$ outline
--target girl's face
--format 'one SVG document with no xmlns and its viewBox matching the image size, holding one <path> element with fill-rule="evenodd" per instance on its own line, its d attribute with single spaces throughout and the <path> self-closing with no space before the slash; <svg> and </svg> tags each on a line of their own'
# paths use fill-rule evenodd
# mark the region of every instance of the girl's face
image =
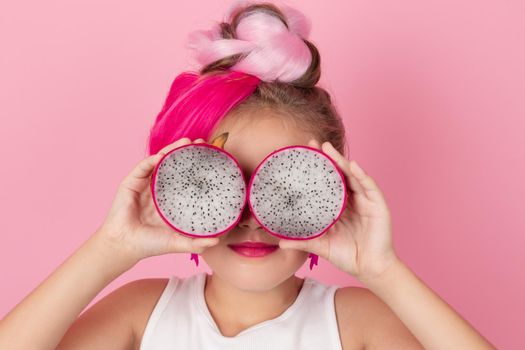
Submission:
<svg viewBox="0 0 525 350">
<path fill-rule="evenodd" d="M 263 257 L 243 257 L 227 246 L 248 240 L 259 241 L 270 244 L 278 244 L 279 238 L 268 233 L 257 223 L 246 203 L 241 219 L 234 228 L 219 236 L 219 243 L 204 250 L 201 255 L 216 275 L 242 290 L 261 291 L 272 289 L 292 276 L 301 267 L 308 257 L 308 252 L 292 249 L 279 249 Z M 273 112 L 261 110 L 244 115 L 240 118 L 225 117 L 217 126 L 211 136 L 210 140 L 224 132 L 229 132 L 228 138 L 223 148 L 237 159 L 243 171 L 247 182 L 258 164 L 270 153 L 276 149 L 292 145 L 306 145 L 314 136 L 285 123 L 283 118 Z"/>
</svg>

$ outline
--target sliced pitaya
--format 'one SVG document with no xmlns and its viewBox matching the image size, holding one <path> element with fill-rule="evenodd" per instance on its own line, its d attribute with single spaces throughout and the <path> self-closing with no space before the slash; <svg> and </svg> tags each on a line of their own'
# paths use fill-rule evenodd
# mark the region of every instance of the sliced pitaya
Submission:
<svg viewBox="0 0 525 350">
<path fill-rule="evenodd" d="M 258 166 L 253 173 L 248 188 L 248 199 L 251 211 L 258 222 L 270 234 L 287 239 L 311 239 L 321 235 L 335 223 L 345 209 L 347 195 L 345 177 L 331 158 L 320 150 L 306 146 L 292 146 L 276 150 L 268 155 Z"/>
<path fill-rule="evenodd" d="M 154 203 L 162 219 L 170 226 L 182 234 L 192 237 L 213 237 L 221 234 L 235 226 L 239 221 L 247 199 L 246 192 L 246 182 L 240 166 L 235 158 L 220 147 L 213 144 L 195 143 L 181 146 L 170 151 L 164 155 L 156 166 L 152 175 L 151 190 Z"/>
<path fill-rule="evenodd" d="M 347 193 L 345 177 L 332 159 L 322 151 L 308 146 L 291 146 L 276 150 L 268 155 L 257 167 L 252 174 L 248 188 L 248 202 L 252 213 L 261 226 L 269 233 L 278 237 L 288 239 L 312 239 L 321 235 L 329 229 L 339 218 L 346 207 L 347 201 Z M 318 255 L 310 253 L 310 269 L 318 263 Z"/>
</svg>

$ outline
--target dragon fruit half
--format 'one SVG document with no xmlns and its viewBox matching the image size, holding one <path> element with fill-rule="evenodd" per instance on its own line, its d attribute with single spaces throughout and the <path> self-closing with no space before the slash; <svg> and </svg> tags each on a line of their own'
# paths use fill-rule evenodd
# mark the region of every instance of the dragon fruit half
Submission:
<svg viewBox="0 0 525 350">
<path fill-rule="evenodd" d="M 152 177 L 151 186 L 152 196 L 157 210 L 164 221 L 170 226 L 182 234 L 193 237 L 211 237 L 219 235 L 227 231 L 236 225 L 241 218 L 241 214 L 247 200 L 245 179 L 237 160 L 222 148 L 228 134 L 223 134 L 210 144 L 202 143 L 187 144 L 171 150 L 164 155 L 155 167 Z"/>
<path fill-rule="evenodd" d="M 335 223 L 346 207 L 346 193 L 345 178 L 332 159 L 321 151 L 307 146 L 291 146 L 276 150 L 268 155 L 257 167 L 252 176 L 248 187 L 249 203 L 251 211 L 256 219 L 267 232 L 281 238 L 290 239 L 312 239 L 324 233 Z"/>
<path fill-rule="evenodd" d="M 181 234 L 194 237 L 210 237 L 217 236 L 233 228 L 240 220 L 247 201 L 254 217 L 267 232 L 280 238 L 289 239 L 311 239 L 319 236 L 328 230 L 338 219 L 346 207 L 347 193 L 344 176 L 332 159 L 323 152 L 314 148 L 300 145 L 281 148 L 270 153 L 257 167 L 251 177 L 247 188 L 244 175 L 239 164 L 234 157 L 222 148 L 229 133 L 225 133 L 215 138 L 211 144 L 190 144 L 179 147 L 165 154 L 154 169 L 151 185 L 152 196 L 157 210 L 164 221 Z M 317 263 L 318 255 L 310 254 L 311 259 L 310 268 Z M 192 258 L 198 266 L 198 254 L 192 254 Z"/>
</svg>

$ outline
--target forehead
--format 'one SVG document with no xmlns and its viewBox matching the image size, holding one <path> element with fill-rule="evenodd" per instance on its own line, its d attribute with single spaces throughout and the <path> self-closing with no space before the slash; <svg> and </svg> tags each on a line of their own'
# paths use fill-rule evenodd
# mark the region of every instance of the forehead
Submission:
<svg viewBox="0 0 525 350">
<path fill-rule="evenodd" d="M 234 115 L 225 117 L 215 128 L 210 138 L 210 142 L 215 137 L 225 132 L 229 133 L 224 149 L 235 157 L 248 177 L 262 160 L 273 151 L 280 148 L 293 145 L 307 145 L 309 140 L 314 137 L 311 133 L 304 131 L 297 127 L 296 122 L 291 116 L 266 110 L 244 112 Z"/>
</svg>

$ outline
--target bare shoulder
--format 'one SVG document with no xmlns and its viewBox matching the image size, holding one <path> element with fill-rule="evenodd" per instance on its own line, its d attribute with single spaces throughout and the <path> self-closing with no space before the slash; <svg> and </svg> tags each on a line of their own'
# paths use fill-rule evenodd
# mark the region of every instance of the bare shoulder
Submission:
<svg viewBox="0 0 525 350">
<path fill-rule="evenodd" d="M 363 312 L 363 300 L 366 292 L 363 291 L 363 288 L 357 287 L 341 287 L 336 290 L 334 298 L 338 327 L 343 349 L 346 350 L 360 350 L 365 349 L 365 342 L 363 333 L 364 329 L 363 324 L 362 315 L 359 314 Z"/>
<path fill-rule="evenodd" d="M 87 349 L 100 349 L 109 347 L 113 349 L 139 349 L 144 330 L 151 313 L 169 280 L 161 277 L 156 279 L 142 279 L 129 282 L 114 290 L 82 313 L 78 317 L 65 334 L 57 348 L 61 350 L 72 349 L 78 350 Z"/>
<path fill-rule="evenodd" d="M 335 306 L 340 336 L 344 350 L 352 349 L 417 349 L 419 350 L 424 349 L 408 329 L 391 309 L 383 301 L 367 288 L 352 286 L 338 288 L 335 295 Z"/>
<path fill-rule="evenodd" d="M 153 310 L 164 290 L 169 280 L 166 278 L 150 278 L 131 281 L 121 287 L 121 296 L 129 301 L 133 307 L 128 309 L 131 312 L 130 325 L 133 330 L 135 349 L 139 348 L 148 320 Z"/>
</svg>

